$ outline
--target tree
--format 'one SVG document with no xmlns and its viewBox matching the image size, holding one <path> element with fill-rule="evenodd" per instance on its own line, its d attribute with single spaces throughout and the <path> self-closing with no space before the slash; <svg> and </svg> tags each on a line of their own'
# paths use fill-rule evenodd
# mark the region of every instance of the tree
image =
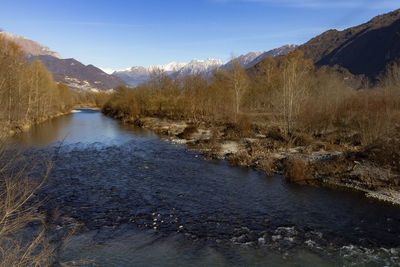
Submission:
<svg viewBox="0 0 400 267">
<path fill-rule="evenodd" d="M 303 51 L 297 50 L 291 52 L 281 60 L 279 68 L 281 74 L 282 90 L 282 111 L 285 133 L 290 134 L 292 130 L 294 122 L 299 112 L 301 103 L 305 98 L 311 87 L 310 77 L 314 68 L 312 62 L 304 57 Z"/>
</svg>

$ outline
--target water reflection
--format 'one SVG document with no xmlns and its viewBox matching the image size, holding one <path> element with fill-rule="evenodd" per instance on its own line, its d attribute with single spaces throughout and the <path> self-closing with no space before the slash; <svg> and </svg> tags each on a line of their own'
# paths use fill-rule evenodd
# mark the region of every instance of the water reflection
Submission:
<svg viewBox="0 0 400 267">
<path fill-rule="evenodd" d="M 48 211 L 56 210 L 60 217 L 73 218 L 84 225 L 83 233 L 76 235 L 62 253 L 61 259 L 91 258 L 97 266 L 150 266 L 154 265 L 171 266 L 237 266 L 292 265 L 298 262 L 300 266 L 331 264 L 344 265 L 352 263 L 354 252 L 360 265 L 365 258 L 374 257 L 382 265 L 393 265 L 400 253 L 400 213 L 397 207 L 367 200 L 362 195 L 325 189 L 287 184 L 281 176 L 266 177 L 264 173 L 252 170 L 231 167 L 224 161 L 206 161 L 199 158 L 197 153 L 159 139 L 152 132 L 122 124 L 104 116 L 98 111 L 81 110 L 75 113 L 46 122 L 15 138 L 18 142 L 31 146 L 40 146 L 35 151 L 53 151 L 45 146 L 64 140 L 64 144 L 57 157 L 48 183 L 42 193 L 48 201 L 43 205 Z M 333 250 L 335 259 L 331 261 L 328 249 Z M 344 246 L 350 261 L 341 254 Z M 381 247 L 388 249 L 381 255 Z"/>
<path fill-rule="evenodd" d="M 74 109 L 73 113 L 55 118 L 34 126 L 28 131 L 20 134 L 13 137 L 13 141 L 28 146 L 46 146 L 58 142 L 62 142 L 67 145 L 76 143 L 85 144 L 101 143 L 105 145 L 118 144 L 131 140 L 134 137 L 148 137 L 146 138 L 157 137 L 152 132 L 148 131 L 128 125 L 124 125 L 114 120 L 102 115 L 99 111 L 88 109 Z"/>
</svg>

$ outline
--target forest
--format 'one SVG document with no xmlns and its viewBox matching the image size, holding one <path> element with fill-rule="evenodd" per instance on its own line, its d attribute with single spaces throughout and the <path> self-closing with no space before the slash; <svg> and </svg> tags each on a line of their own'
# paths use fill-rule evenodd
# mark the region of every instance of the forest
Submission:
<svg viewBox="0 0 400 267">
<path fill-rule="evenodd" d="M 250 135 L 249 131 L 260 132 L 272 127 L 278 128 L 289 139 L 299 133 L 315 137 L 335 132 L 337 136 L 341 133 L 351 133 L 363 145 L 367 145 L 379 137 L 393 131 L 400 121 L 400 69 L 397 63 L 389 64 L 386 71 L 372 83 L 367 77 L 353 75 L 346 70 L 338 67 L 315 67 L 310 60 L 306 59 L 300 50 L 296 50 L 283 57 L 265 59 L 257 65 L 246 70 L 236 62 L 231 69 L 214 71 L 210 77 L 192 76 L 180 78 L 171 78 L 160 72 L 154 72 L 150 81 L 134 88 L 118 87 L 115 92 L 103 108 L 104 113 L 120 119 L 131 121 L 144 116 L 153 116 L 164 118 L 187 120 L 196 125 L 201 122 L 207 122 L 215 125 L 229 123 L 234 125 L 240 138 Z"/>
<path fill-rule="evenodd" d="M 52 75 L 41 62 L 37 60 L 29 64 L 26 56 L 20 48 L 13 42 L 0 37 L 0 116 L 0 129 L 2 133 L 17 132 L 32 124 L 61 113 L 69 112 L 73 105 L 73 97 L 69 88 L 64 84 L 55 82 Z"/>
</svg>

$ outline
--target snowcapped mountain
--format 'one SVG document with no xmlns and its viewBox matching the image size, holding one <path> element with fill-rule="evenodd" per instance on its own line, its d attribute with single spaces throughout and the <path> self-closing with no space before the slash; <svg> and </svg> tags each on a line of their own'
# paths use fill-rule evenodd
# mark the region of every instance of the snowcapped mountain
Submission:
<svg viewBox="0 0 400 267">
<path fill-rule="evenodd" d="M 294 45 L 290 44 L 292 45 L 285 45 L 281 47 L 268 51 L 260 52 L 251 52 L 247 54 L 240 56 L 234 59 L 238 60 L 240 65 L 241 65 L 245 68 L 248 68 L 260 62 L 262 59 L 270 57 L 274 57 L 284 55 L 291 51 L 296 49 L 298 45 Z M 232 67 L 232 60 L 220 68 L 225 69 L 227 69 L 231 67 Z"/>
<path fill-rule="evenodd" d="M 108 68 L 103 68 L 99 67 L 99 69 L 106 73 L 110 75 L 114 73 L 116 71 L 114 69 Z"/>
<path fill-rule="evenodd" d="M 149 72 L 155 71 L 159 70 L 164 72 L 168 74 L 174 72 L 178 71 L 187 65 L 187 63 L 172 62 L 167 64 L 162 65 L 158 65 L 150 66 L 147 68 Z"/>
<path fill-rule="evenodd" d="M 113 75 L 119 77 L 129 84 L 135 86 L 146 81 L 150 78 L 150 74 L 154 71 L 160 70 L 164 72 L 164 73 L 173 77 L 197 74 L 207 74 L 224 64 L 222 61 L 217 59 L 208 59 L 206 60 L 192 60 L 191 62 L 187 63 L 172 62 L 167 64 L 161 65 L 154 65 L 147 67 L 135 66 L 127 69 L 113 72 Z"/>
<path fill-rule="evenodd" d="M 252 61 L 253 62 L 248 63 L 248 67 L 252 66 L 258 63 L 264 59 L 265 58 L 270 58 L 285 55 L 289 53 L 289 52 L 294 50 L 299 46 L 292 44 L 288 44 L 290 45 L 285 45 L 281 47 L 265 52 L 261 54 Z"/>
<path fill-rule="evenodd" d="M 206 75 L 210 73 L 224 64 L 222 60 L 216 59 L 198 60 L 194 59 L 189 63 L 184 66 L 179 70 L 177 71 L 176 75 L 181 76 L 200 74 L 201 75 Z"/>
<path fill-rule="evenodd" d="M 241 55 L 238 57 L 234 59 L 239 61 L 238 62 L 238 63 L 246 68 L 250 66 L 254 60 L 265 52 L 250 52 L 244 55 Z M 227 69 L 232 67 L 232 60 L 228 62 L 228 63 L 220 68 Z"/>
<path fill-rule="evenodd" d="M 218 68 L 225 69 L 232 67 L 232 60 L 225 64 L 222 60 L 216 59 L 199 60 L 195 59 L 188 63 L 181 63 L 173 62 L 162 65 L 156 65 L 147 67 L 136 66 L 123 70 L 113 72 L 112 74 L 122 79 L 130 85 L 135 86 L 148 80 L 149 80 L 151 73 L 156 70 L 160 70 L 172 77 L 182 77 L 188 75 L 193 75 L 197 74 L 204 75 L 209 75 L 214 70 Z M 253 52 L 237 57 L 239 63 L 246 68 L 256 64 L 265 58 L 278 56 L 286 54 L 290 51 L 296 49 L 297 45 L 286 45 L 269 51 L 257 52 Z"/>
<path fill-rule="evenodd" d="M 12 33 L 4 32 L 0 32 L 0 36 L 2 36 L 6 39 L 14 42 L 19 45 L 23 52 L 29 56 L 38 56 L 47 55 L 55 57 L 61 60 L 61 56 L 57 53 L 52 51 L 47 47 L 39 43 L 24 37 Z"/>
<path fill-rule="evenodd" d="M 139 66 L 135 66 L 124 70 L 116 71 L 112 73 L 113 75 L 118 77 L 125 81 L 127 83 L 132 86 L 135 86 L 148 80 L 151 72 L 150 73 L 149 68 L 147 68 Z"/>
</svg>

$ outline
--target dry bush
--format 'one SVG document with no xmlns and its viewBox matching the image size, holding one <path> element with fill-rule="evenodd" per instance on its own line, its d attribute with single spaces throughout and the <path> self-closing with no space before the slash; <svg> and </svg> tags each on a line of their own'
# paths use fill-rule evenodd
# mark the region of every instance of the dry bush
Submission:
<svg viewBox="0 0 400 267">
<path fill-rule="evenodd" d="M 193 134 L 197 132 L 198 128 L 196 125 L 190 125 L 186 127 L 182 133 L 178 135 L 179 138 L 188 139 L 190 139 L 191 138 Z"/>
<path fill-rule="evenodd" d="M 237 126 L 238 136 L 241 137 L 247 137 L 251 135 L 252 131 L 252 122 L 250 117 L 244 114 L 243 114 L 238 117 L 236 125 Z"/>
<path fill-rule="evenodd" d="M 274 172 L 276 161 L 276 159 L 272 158 L 265 158 L 267 159 L 262 159 L 258 161 L 257 169 L 263 170 L 267 172 L 267 174 L 272 175 L 275 171 Z"/>
<path fill-rule="evenodd" d="M 337 127 L 343 128 L 356 131 L 361 135 L 361 141 L 363 145 L 369 144 L 379 137 L 390 132 L 396 124 L 400 122 L 399 118 L 400 104 L 400 97 L 393 95 L 387 95 L 382 91 L 377 90 L 373 91 L 363 91 L 359 92 L 342 103 L 341 109 L 338 112 L 338 123 Z"/>
<path fill-rule="evenodd" d="M 231 165 L 236 166 L 244 167 L 248 167 L 252 165 L 253 159 L 252 157 L 246 149 L 242 149 L 238 151 L 238 152 L 228 156 L 228 161 Z"/>
<path fill-rule="evenodd" d="M 52 165 L 48 164 L 43 174 L 38 178 L 32 177 L 30 171 L 31 162 L 24 158 L 21 153 L 15 153 L 15 151 L 8 151 L 3 141 L 0 146 L 0 266 L 48 266 L 52 263 L 54 250 L 50 245 L 46 236 L 47 232 L 44 216 L 37 211 L 41 203 L 36 197 L 35 193 L 41 188 L 47 179 Z"/>
<path fill-rule="evenodd" d="M 304 183 L 307 179 L 307 162 L 303 159 L 296 157 L 290 157 L 286 159 L 285 170 L 285 174 L 289 180 L 289 181 L 297 183 Z"/>
</svg>

